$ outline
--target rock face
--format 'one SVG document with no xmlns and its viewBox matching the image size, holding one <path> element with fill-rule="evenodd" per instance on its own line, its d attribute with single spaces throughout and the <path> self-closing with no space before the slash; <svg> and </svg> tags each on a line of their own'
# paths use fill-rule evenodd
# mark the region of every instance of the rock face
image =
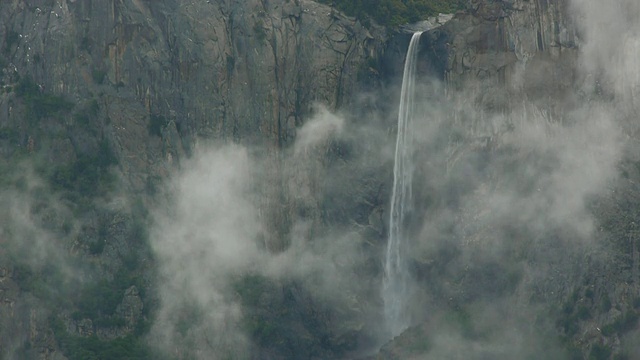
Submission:
<svg viewBox="0 0 640 360">
<path fill-rule="evenodd" d="M 510 104 L 529 99 L 535 101 L 544 97 L 555 100 L 556 104 L 564 102 L 564 98 L 556 98 L 576 83 L 577 47 L 576 29 L 569 11 L 569 1 L 504 1 L 488 2 L 480 1 L 472 2 L 470 14 L 459 17 L 447 24 L 443 32 L 449 53 L 445 76 L 447 82 L 452 89 L 468 91 L 472 85 L 475 97 L 472 101 L 497 112 L 508 108 Z M 552 84 L 543 83 L 548 79 L 554 79 Z"/>
<path fill-rule="evenodd" d="M 142 318 L 142 303 L 134 287 L 118 286 L 117 270 L 131 266 L 139 274 L 149 263 L 130 260 L 141 248 L 141 218 L 128 210 L 136 194 L 152 194 L 163 177 L 175 168 L 203 142 L 236 142 L 267 150 L 277 171 L 278 153 L 288 146 L 316 102 L 334 109 L 353 103 L 359 77 L 369 72 L 368 64 L 381 53 L 385 39 L 383 30 L 365 29 L 360 23 L 313 1 L 225 1 L 148 1 L 144 0 L 84 1 L 11 1 L 0 3 L 0 85 L 0 147 L 3 184 L 10 188 L 19 163 L 36 164 L 33 179 L 40 177 L 55 184 L 55 190 L 63 193 L 62 212 L 52 210 L 46 228 L 56 234 L 57 244 L 66 256 L 79 256 L 99 269 L 92 280 L 114 289 L 119 306 L 111 305 L 105 321 L 91 321 L 87 314 L 62 314 L 68 320 L 65 335 L 111 339 L 133 333 Z M 1 324 L 20 324 L 10 336 L 3 336 L 0 345 L 3 355 L 23 350 L 38 358 L 56 358 L 51 336 L 27 339 L 30 309 L 39 307 L 28 299 L 34 290 L 23 282 L 40 276 L 41 268 L 12 279 L 10 266 L 3 278 Z M 286 184 L 282 174 L 273 171 L 273 189 L 266 191 L 264 204 L 282 209 L 279 192 Z M 34 315 L 30 332 L 50 334 L 47 310 Z M 287 233 L 287 225 L 280 215 L 273 215 L 273 233 Z M 271 247 L 276 250 L 284 246 L 280 237 L 273 235 Z M 109 198 L 116 187 L 129 199 Z M 108 324 L 115 318 L 124 319 L 124 325 Z M 0 239 L 13 231 L 3 227 L 0 231 Z M 80 295 L 75 306 L 84 306 Z"/>
<path fill-rule="evenodd" d="M 410 35 L 362 25 L 324 5 L 308 0 L 8 0 L 0 2 L 0 199 L 0 239 L 0 354 L 9 358 L 83 358 L 79 343 L 128 350 L 153 319 L 155 267 L 147 243 L 148 205 L 163 192 L 159 184 L 199 149 L 214 143 L 239 143 L 262 155 L 266 177 L 259 200 L 265 251 L 276 254 L 286 251 L 293 231 L 330 238 L 332 226 L 347 228 L 359 234 L 357 280 L 367 290 L 336 306 L 298 283 L 257 277 L 239 278 L 232 297 L 240 298 L 258 358 L 325 358 L 356 357 L 379 342 L 374 316 L 380 305 L 378 289 L 392 164 L 385 149 L 393 146 L 396 88 Z M 420 201 L 410 230 L 419 240 L 411 250 L 411 275 L 418 285 L 412 311 L 416 325 L 382 348 L 377 358 L 444 358 L 454 350 L 442 344 L 460 344 L 459 353 L 488 358 L 520 358 L 540 348 L 554 349 L 548 358 L 628 356 L 640 309 L 638 241 L 632 202 L 640 197 L 629 184 L 638 176 L 638 151 L 632 145 L 599 147 L 581 157 L 584 143 L 618 143 L 613 130 L 590 120 L 583 103 L 611 105 L 606 88 L 582 86 L 594 79 L 578 69 L 581 39 L 567 0 L 470 0 L 468 10 L 422 35 L 419 68 L 428 115 L 445 119 L 422 129 L 416 175 L 427 179 L 414 189 Z M 348 112 L 347 135 L 299 150 L 293 143 L 316 103 Z M 185 338 L 197 312 L 174 315 Z M 354 259 L 337 251 L 332 256 L 346 264 Z M 585 127 L 564 126 L 576 121 L 584 113 Z M 605 184 L 613 189 L 607 195 L 598 190 Z M 540 134 L 561 133 L 560 140 Z M 620 170 L 622 177 L 608 176 Z"/>
<path fill-rule="evenodd" d="M 365 59 L 376 56 L 384 39 L 373 36 L 358 23 L 312 1 L 269 2 L 253 1 L 194 2 L 188 1 L 167 1 L 151 3 L 147 1 L 31 1 L 9 1 L 2 4 L 4 72 L 14 77 L 30 75 L 37 84 L 46 91 L 76 100 L 94 97 L 110 123 L 105 129 L 120 158 L 127 159 L 123 165 L 134 186 L 141 187 L 151 168 L 178 161 L 182 153 L 191 151 L 199 139 L 219 138 L 280 146 L 287 144 L 315 101 L 335 107 L 348 103 L 360 65 Z M 163 141 L 144 141 L 150 119 L 157 122 Z"/>
</svg>

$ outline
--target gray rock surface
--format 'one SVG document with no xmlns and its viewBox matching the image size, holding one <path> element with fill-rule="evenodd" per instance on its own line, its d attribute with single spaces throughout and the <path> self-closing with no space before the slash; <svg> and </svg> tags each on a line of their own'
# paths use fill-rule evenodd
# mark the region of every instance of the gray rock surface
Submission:
<svg viewBox="0 0 640 360">
<path fill-rule="evenodd" d="M 373 346 L 371 337 L 377 335 L 373 319 L 361 320 L 382 306 L 375 290 L 382 275 L 379 255 L 383 253 L 392 165 L 384 150 L 393 141 L 396 91 L 411 28 L 390 31 L 375 27 L 365 28 L 357 21 L 311 0 L 55 0 L 8 0 L 0 2 L 0 183 L 1 217 L 15 220 L 16 227 L 0 227 L 0 355 L 24 354 L 36 359 L 62 359 L 60 338 L 96 336 L 105 341 L 133 336 L 148 318 L 148 294 L 154 268 L 144 244 L 145 207 L 159 191 L 157 185 L 196 151 L 213 143 L 240 143 L 261 154 L 268 175 L 258 200 L 266 225 L 265 248 L 275 254 L 287 248 L 294 221 L 307 221 L 309 237 L 327 234 L 329 225 L 349 228 L 362 235 L 361 254 L 368 259 L 360 271 L 370 293 L 330 309 L 294 283 L 267 283 L 252 314 L 259 319 L 280 319 L 282 309 L 294 324 L 305 342 L 266 344 L 264 358 L 284 358 L 287 350 L 312 344 L 326 358 Z M 543 328 L 560 337 L 585 359 L 596 346 L 606 346 L 618 355 L 637 322 L 640 277 L 637 232 L 634 227 L 633 201 L 640 199 L 631 179 L 638 177 L 637 150 L 630 146 L 619 170 L 629 177 L 619 179 L 592 206 L 604 243 L 601 257 L 589 246 L 569 253 L 558 251 L 570 235 L 554 228 L 533 239 L 521 234 L 517 214 L 498 220 L 484 200 L 517 183 L 529 192 L 527 176 L 504 179 L 499 175 L 537 165 L 535 156 L 509 147 L 519 105 L 551 123 L 576 106 L 576 87 L 586 81 L 576 69 L 580 40 L 566 0 L 471 0 L 467 11 L 425 25 L 441 25 L 423 34 L 419 71 L 442 82 L 425 90 L 434 99 L 453 104 L 442 142 L 449 141 L 441 161 L 418 165 L 417 174 L 444 174 L 416 190 L 426 213 L 452 244 L 437 238 L 432 247 L 414 249 L 411 255 L 412 273 L 428 303 L 416 305 L 416 325 L 382 348 L 376 358 L 420 359 L 439 329 L 449 326 L 464 336 L 447 340 L 472 343 L 468 350 L 482 356 L 482 330 L 499 339 L 515 340 L 500 327 L 485 327 L 468 319 L 467 310 L 508 319 L 505 327 L 536 336 L 532 344 L 545 348 L 547 339 L 526 326 L 528 317 L 550 311 L 548 318 L 537 317 Z M 331 109 L 351 111 L 347 129 L 353 132 L 318 146 L 313 152 L 289 156 L 297 133 L 317 102 Z M 45 294 L 58 294 L 47 280 L 94 291 L 111 311 L 89 319 L 93 303 L 84 298 L 42 300 Z M 491 240 L 498 235 L 525 238 L 523 247 L 499 247 L 515 261 L 506 265 L 495 261 Z M 90 187 L 69 173 L 85 170 L 86 160 L 105 162 L 92 173 Z M 467 309 L 496 295 L 507 303 Z M 60 265 L 76 259 L 82 275 Z M 25 235 L 23 245 L 8 244 L 15 234 Z M 22 198 L 3 193 L 4 188 L 21 189 Z M 479 183 L 467 183 L 468 174 L 481 174 Z M 137 281 L 121 276 L 121 269 L 130 269 Z M 516 313 L 534 303 L 537 311 Z M 51 318 L 54 314 L 65 320 L 59 327 Z M 489 163 L 479 170 L 465 165 L 480 163 Z M 316 339 L 306 333 L 312 329 L 324 337 Z M 447 310 L 431 316 L 430 307 Z M 430 197 L 435 188 L 447 194 Z M 482 259 L 471 263 L 469 254 L 477 255 Z M 377 133 L 361 130 L 370 125 Z M 38 225 L 23 219 L 38 218 Z"/>
<path fill-rule="evenodd" d="M 55 240 L 63 258 L 78 256 L 96 270 L 88 279 L 69 278 L 89 286 L 92 282 L 116 287 L 116 273 L 131 263 L 131 255 L 141 250 L 139 216 L 130 211 L 134 197 L 144 197 L 199 146 L 214 142 L 236 142 L 267 150 L 276 170 L 280 168 L 278 154 L 289 145 L 316 102 L 335 109 L 354 103 L 358 77 L 370 70 L 365 64 L 380 55 L 386 38 L 382 29 L 368 28 L 324 5 L 307 0 L 283 1 L 234 0 L 216 1 L 171 0 L 161 1 L 129 0 L 92 1 L 88 0 L 13 0 L 0 2 L 0 155 L 0 171 L 11 181 L 17 163 L 34 162 L 37 176 L 58 180 L 64 194 L 60 206 L 66 211 L 50 211 L 47 230 L 60 235 Z M 12 267 L 8 264 L 3 282 L 0 324 L 18 324 L 0 342 L 0 354 L 26 351 L 35 358 L 52 359 L 60 355 L 47 319 L 54 309 L 44 310 L 29 328 L 30 309 L 38 308 L 37 301 L 30 301 L 33 284 L 23 282 L 42 276 L 39 269 L 19 279 L 12 278 Z M 143 305 L 135 286 L 116 291 L 122 299 L 114 314 L 102 314 L 108 319 L 123 318 L 124 326 L 103 326 L 86 318 L 75 319 L 63 310 L 68 335 L 86 337 L 94 335 L 107 340 L 131 334 L 143 317 Z M 290 181 L 277 172 L 273 174 L 273 186 L 264 190 L 264 205 L 277 210 L 270 222 L 273 231 L 268 243 L 274 251 L 284 248 L 289 225 L 282 213 L 295 212 L 295 201 L 281 204 L 281 192 Z M 94 160 L 104 155 L 104 147 L 112 150 L 117 161 L 97 170 L 98 178 L 85 188 L 87 195 L 72 195 L 81 185 L 71 172 L 81 170 L 86 155 Z M 38 105 L 46 100 L 53 105 L 39 109 Z M 29 337 L 29 331 L 48 336 Z M 33 84 L 24 91 L 18 89 L 25 84 Z M 111 198 L 116 193 L 124 194 L 123 198 Z"/>
</svg>

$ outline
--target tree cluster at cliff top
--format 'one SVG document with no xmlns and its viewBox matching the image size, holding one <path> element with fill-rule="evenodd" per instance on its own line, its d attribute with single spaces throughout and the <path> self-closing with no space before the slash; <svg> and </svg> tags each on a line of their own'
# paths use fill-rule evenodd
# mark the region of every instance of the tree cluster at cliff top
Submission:
<svg viewBox="0 0 640 360">
<path fill-rule="evenodd" d="M 374 19 L 379 25 L 394 26 L 403 24 L 416 22 L 441 13 L 452 13 L 464 8 L 466 0 L 319 0 L 319 2 L 331 5 L 349 15 L 354 16 L 362 20 Z"/>
</svg>

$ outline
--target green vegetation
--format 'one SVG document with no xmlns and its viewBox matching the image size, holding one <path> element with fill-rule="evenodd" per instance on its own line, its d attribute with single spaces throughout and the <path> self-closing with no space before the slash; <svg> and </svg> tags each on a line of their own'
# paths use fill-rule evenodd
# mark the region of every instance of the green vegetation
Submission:
<svg viewBox="0 0 640 360">
<path fill-rule="evenodd" d="M 616 334 L 623 334 L 632 330 L 636 327 L 640 318 L 639 314 L 634 311 L 631 311 L 618 318 L 612 323 L 606 325 L 602 327 L 602 334 L 605 336 L 610 336 Z"/>
<path fill-rule="evenodd" d="M 88 250 L 89 254 L 94 255 L 99 255 L 103 253 L 106 245 L 106 240 L 101 237 L 91 242 L 89 242 L 88 246 Z"/>
<path fill-rule="evenodd" d="M 61 319 L 56 317 L 51 319 L 51 325 L 56 339 L 64 355 L 71 360 L 92 360 L 123 359 L 134 360 L 151 359 L 155 358 L 146 344 L 140 339 L 133 336 L 127 336 L 110 340 L 101 340 L 97 336 L 83 337 L 70 335 L 67 331 L 64 324 Z"/>
<path fill-rule="evenodd" d="M 20 138 L 20 133 L 17 129 L 9 127 L 5 127 L 7 128 L 0 128 L 0 141 L 4 140 L 10 142 L 15 143 L 19 142 Z"/>
<path fill-rule="evenodd" d="M 74 104 L 61 96 L 54 95 L 44 92 L 42 88 L 35 83 L 29 76 L 22 78 L 15 87 L 15 93 L 24 100 L 27 108 L 27 115 L 32 121 L 47 117 L 57 117 L 64 113 L 73 109 Z"/>
<path fill-rule="evenodd" d="M 360 64 L 357 70 L 356 76 L 358 81 L 364 84 L 369 85 L 373 85 L 375 80 L 380 74 L 380 64 L 376 59 L 372 57 L 368 57 L 365 62 Z"/>
<path fill-rule="evenodd" d="M 147 225 L 143 219 L 136 217 L 133 221 L 131 226 L 129 230 L 129 238 L 130 243 L 136 245 L 145 245 L 148 240 L 149 234 L 148 235 Z"/>
<path fill-rule="evenodd" d="M 243 318 L 242 325 L 245 331 L 250 335 L 252 342 L 266 351 L 276 352 L 285 358 L 292 358 L 292 354 L 296 354 L 300 358 L 341 358 L 340 354 L 353 350 L 358 342 L 351 332 L 342 333 L 338 338 L 332 331 L 334 325 L 328 319 L 345 320 L 344 318 L 338 319 L 338 315 L 320 304 L 313 302 L 304 288 L 294 283 L 280 283 L 257 274 L 249 274 L 238 279 L 233 284 L 233 288 L 238 296 L 243 307 Z"/>
<path fill-rule="evenodd" d="M 589 309 L 586 305 L 582 304 L 581 304 L 577 307 L 576 311 L 575 315 L 576 315 L 578 319 L 582 320 L 586 320 L 590 318 L 591 318 L 591 313 Z"/>
<path fill-rule="evenodd" d="M 146 194 L 150 196 L 155 196 L 159 191 L 161 187 L 162 183 L 162 178 L 156 175 L 149 175 L 146 180 L 145 189 Z"/>
<path fill-rule="evenodd" d="M 29 246 L 16 246 L 15 241 L 9 240 L 15 245 L 5 247 L 0 253 L 0 263 L 9 264 L 12 268 L 13 274 L 12 279 L 16 284 L 21 292 L 27 293 L 45 303 L 53 308 L 61 307 L 67 300 L 69 295 L 65 289 L 69 284 L 69 280 L 65 274 L 63 269 L 54 260 L 48 259 L 43 259 L 36 262 L 31 258 L 29 258 Z M 10 229 L 4 234 L 10 239 L 16 236 Z"/>
<path fill-rule="evenodd" d="M 80 50 L 90 52 L 92 48 L 92 42 L 90 38 L 86 36 L 83 36 L 80 41 L 79 48 Z"/>
<path fill-rule="evenodd" d="M 79 155 L 76 161 L 72 163 L 57 167 L 50 176 L 50 183 L 58 190 L 66 190 L 72 192 L 77 192 L 83 196 L 92 197 L 104 194 L 112 189 L 115 183 L 115 178 L 109 167 L 117 164 L 117 159 L 110 146 L 106 140 L 102 140 L 99 145 L 98 150 L 92 154 L 83 154 Z"/>
<path fill-rule="evenodd" d="M 267 31 L 266 33 L 264 22 L 260 19 L 258 19 L 254 24 L 253 30 L 255 35 L 259 42 L 264 43 L 267 39 Z"/>
<path fill-rule="evenodd" d="M 226 56 L 226 66 L 227 72 L 229 75 L 229 77 L 232 73 L 235 67 L 235 58 L 232 56 L 228 54 Z"/>
<path fill-rule="evenodd" d="M 164 116 L 156 114 L 151 114 L 150 119 L 150 121 L 148 125 L 148 131 L 150 135 L 154 135 L 160 137 L 162 136 L 162 129 L 168 124 L 168 120 Z"/>
<path fill-rule="evenodd" d="M 94 69 L 93 71 L 92 69 L 92 78 L 93 80 L 96 84 L 101 85 L 103 84 L 106 77 L 106 71 L 98 69 Z"/>
<path fill-rule="evenodd" d="M 134 284 L 139 290 L 142 297 L 144 294 L 144 285 L 141 278 L 132 271 L 122 269 L 117 272 L 112 280 L 107 280 L 103 279 L 88 285 L 79 291 L 76 302 L 77 311 L 73 313 L 72 317 L 77 320 L 82 319 L 89 318 L 97 325 L 121 325 L 123 320 L 114 316 L 117 306 L 121 303 L 126 290 Z"/>
<path fill-rule="evenodd" d="M 30 266 L 21 262 L 14 260 L 14 280 L 21 290 L 31 294 L 35 297 L 42 299 L 46 299 L 53 304 L 57 304 L 63 301 L 63 295 L 60 291 L 59 287 L 63 284 L 63 276 L 60 272 L 60 270 L 51 264 L 47 264 L 40 269 L 34 269 Z"/>
<path fill-rule="evenodd" d="M 563 305 L 560 313 L 557 318 L 556 326 L 563 332 L 565 336 L 571 337 L 577 333 L 579 329 L 579 322 L 588 318 L 590 315 L 588 308 L 583 304 L 579 303 L 580 294 L 579 291 L 575 290 Z"/>
<path fill-rule="evenodd" d="M 98 102 L 96 99 L 92 99 L 84 104 L 80 109 L 76 111 L 73 117 L 74 123 L 84 128 L 90 132 L 95 135 L 97 131 L 96 127 L 91 125 L 91 119 L 95 119 L 97 117 L 100 107 Z"/>
<path fill-rule="evenodd" d="M 612 305 L 611 301 L 608 296 L 608 295 L 605 294 L 600 304 L 600 311 L 604 313 L 608 312 L 612 307 Z"/>
<path fill-rule="evenodd" d="M 610 348 L 604 345 L 596 344 L 594 344 L 591 349 L 591 351 L 589 355 L 589 360 L 606 360 L 610 358 L 612 352 Z"/>
<path fill-rule="evenodd" d="M 16 31 L 10 30 L 6 32 L 5 38 L 5 42 L 4 46 L 3 51 L 4 54 L 8 54 L 11 50 L 14 45 L 19 41 L 20 37 L 20 36 Z"/>
<path fill-rule="evenodd" d="M 470 313 L 464 309 L 460 308 L 455 308 L 446 313 L 443 319 L 446 324 L 454 329 L 461 335 L 466 339 L 478 339 L 483 335 L 477 331 L 473 323 Z"/>
<path fill-rule="evenodd" d="M 280 321 L 273 321 L 272 316 L 274 310 L 278 312 L 285 309 L 276 309 L 270 308 L 265 312 L 257 312 L 251 316 L 244 317 L 244 327 L 258 343 L 266 345 L 270 343 L 282 343 L 284 340 L 278 337 L 277 332 L 282 325 Z M 258 275 L 249 275 L 244 277 L 234 284 L 234 288 L 240 297 L 244 306 L 248 309 L 255 309 L 259 306 L 261 295 L 274 291 L 274 285 L 268 279 Z"/>
<path fill-rule="evenodd" d="M 127 254 L 123 254 L 122 265 L 112 278 L 95 274 L 96 278 L 83 284 L 75 284 L 75 288 L 66 289 L 74 294 L 70 308 L 75 310 L 71 313 L 72 320 L 90 319 L 95 328 L 111 328 L 129 325 L 134 327 L 131 333 L 123 337 L 110 340 L 101 339 L 95 336 L 80 336 L 68 333 L 59 319 L 55 319 L 52 327 L 57 341 L 64 355 L 71 360 L 76 359 L 157 359 L 159 354 L 153 354 L 142 338 L 150 329 L 150 319 L 157 306 L 157 299 L 147 291 L 148 287 L 144 279 L 145 275 L 142 259 L 150 255 L 144 217 L 146 209 L 140 209 L 141 205 L 136 204 L 128 228 L 128 238 L 139 237 L 133 240 L 138 250 L 132 248 Z M 129 323 L 116 310 L 122 302 L 126 292 L 131 286 L 135 286 L 143 303 L 141 318 L 137 319 L 134 325 Z M 97 238 L 103 248 L 110 235 L 109 226 L 111 222 L 109 213 L 101 217 L 97 229 Z"/>
<path fill-rule="evenodd" d="M 93 240 L 94 241 L 89 242 L 88 247 L 89 253 L 92 255 L 98 255 L 102 254 L 106 245 L 108 226 L 105 221 L 101 221 L 98 228 L 98 238 Z"/>
<path fill-rule="evenodd" d="M 319 2 L 335 6 L 338 9 L 351 16 L 355 16 L 366 23 L 369 19 L 375 20 L 378 24 L 386 26 L 395 26 L 403 24 L 416 22 L 441 13 L 453 13 L 464 8 L 466 0 L 320 0 Z"/>
</svg>

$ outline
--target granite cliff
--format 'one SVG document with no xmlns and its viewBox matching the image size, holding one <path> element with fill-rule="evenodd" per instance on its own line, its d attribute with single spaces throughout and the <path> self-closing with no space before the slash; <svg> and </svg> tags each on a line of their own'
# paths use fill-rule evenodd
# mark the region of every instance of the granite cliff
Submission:
<svg viewBox="0 0 640 360">
<path fill-rule="evenodd" d="M 381 253 L 385 243 L 398 84 L 411 31 L 363 24 L 325 5 L 307 0 L 107 0 L 12 0 L 0 2 L 0 200 L 0 354 L 6 359 L 199 358 L 309 359 L 314 358 L 536 358 L 583 359 L 635 358 L 640 305 L 638 236 L 635 226 L 638 168 L 633 75 L 624 86 L 602 58 L 594 55 L 599 37 L 586 25 L 626 11 L 594 11 L 590 1 L 548 0 L 473 0 L 447 23 L 423 33 L 419 58 L 421 109 L 426 120 L 418 136 L 416 156 L 416 210 L 409 225 L 415 239 L 411 246 L 412 326 L 389 343 L 380 320 Z M 634 43 L 616 42 L 608 48 L 614 58 L 620 48 Z M 633 4 L 621 23 L 633 24 Z"/>
<path fill-rule="evenodd" d="M 150 200 L 159 193 L 164 180 L 201 147 L 214 143 L 246 143 L 267 154 L 269 185 L 262 190 L 259 200 L 269 210 L 267 247 L 277 252 L 285 247 L 290 225 L 287 213 L 295 211 L 281 189 L 287 186 L 279 153 L 289 146 L 315 103 L 336 109 L 354 102 L 359 77 L 368 72 L 368 65 L 383 49 L 384 31 L 362 27 L 358 22 L 314 1 L 18 1 L 0 3 L 2 84 L 0 144 L 3 189 L 2 264 L 2 354 L 7 358 L 89 358 L 87 347 L 77 345 L 85 339 L 95 348 L 116 346 L 143 351 L 131 340 L 147 332 L 154 296 L 154 257 L 147 240 Z"/>
</svg>

